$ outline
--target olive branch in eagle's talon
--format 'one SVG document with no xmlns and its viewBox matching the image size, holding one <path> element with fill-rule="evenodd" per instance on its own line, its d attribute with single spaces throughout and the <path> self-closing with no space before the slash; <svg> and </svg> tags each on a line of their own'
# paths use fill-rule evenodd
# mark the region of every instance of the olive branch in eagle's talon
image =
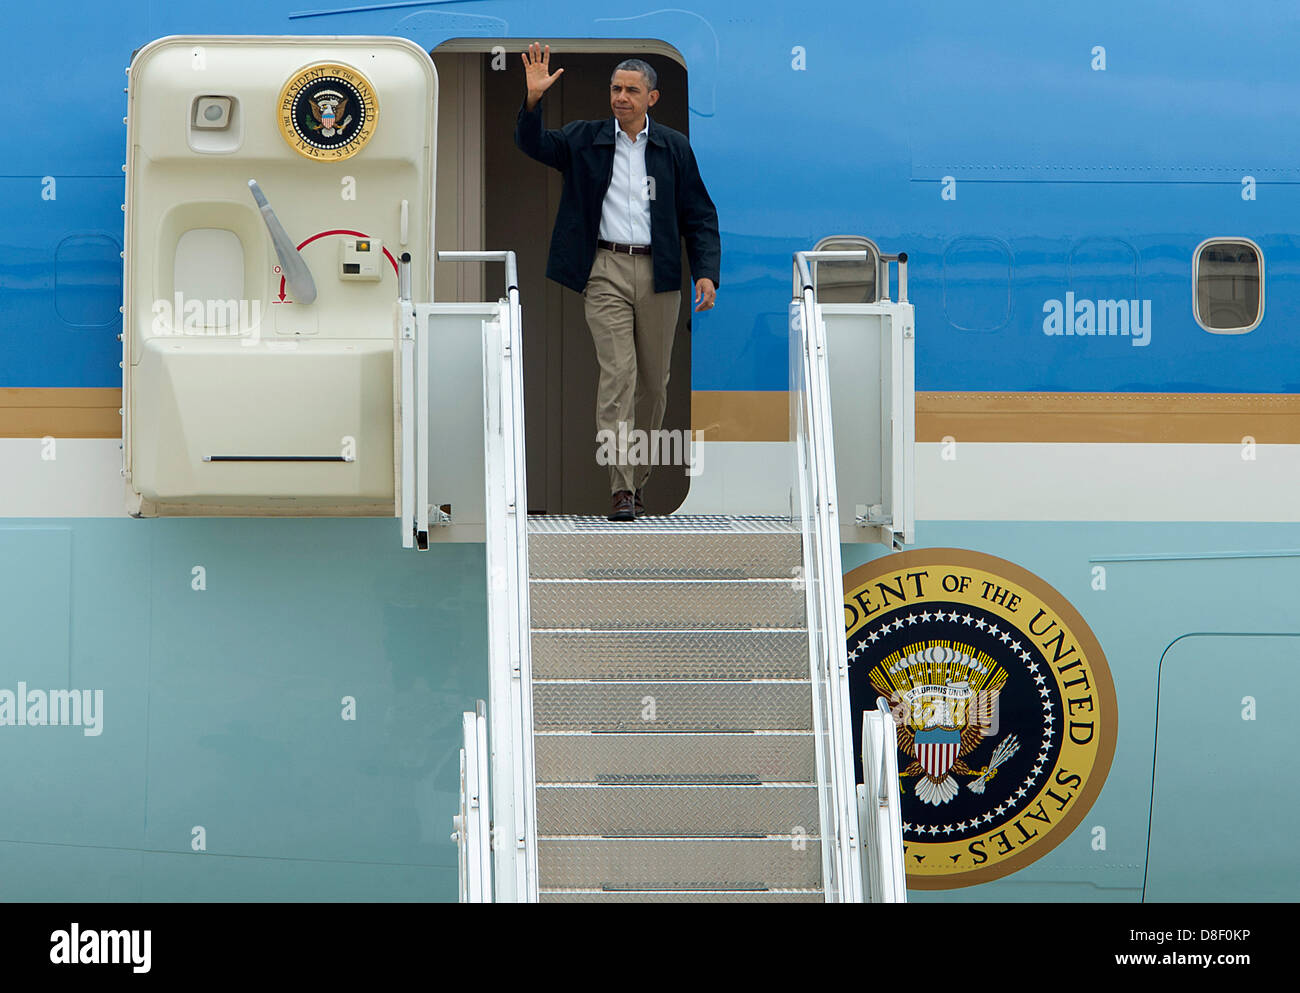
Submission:
<svg viewBox="0 0 1300 993">
<path fill-rule="evenodd" d="M 994 778 L 998 766 L 1015 754 L 1019 746 L 1018 740 L 1014 734 L 1002 740 L 996 747 L 991 757 L 990 763 L 980 774 L 978 778 L 968 784 L 969 789 L 978 794 L 982 794 L 985 790 L 986 784 Z"/>
</svg>

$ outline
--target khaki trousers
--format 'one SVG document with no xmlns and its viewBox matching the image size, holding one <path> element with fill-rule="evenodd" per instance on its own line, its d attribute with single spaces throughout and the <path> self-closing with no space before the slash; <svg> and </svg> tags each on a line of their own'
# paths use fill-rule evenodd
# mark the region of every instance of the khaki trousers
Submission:
<svg viewBox="0 0 1300 993">
<path fill-rule="evenodd" d="M 660 429 L 664 415 L 674 333 L 680 307 L 681 291 L 654 293 L 652 256 L 630 255 L 599 247 L 584 292 L 585 312 L 600 366 L 596 408 L 597 444 L 604 438 L 632 438 L 634 428 L 649 433 Z M 626 451 L 610 467 L 611 492 L 642 488 L 650 474 L 650 464 L 628 465 Z"/>
</svg>

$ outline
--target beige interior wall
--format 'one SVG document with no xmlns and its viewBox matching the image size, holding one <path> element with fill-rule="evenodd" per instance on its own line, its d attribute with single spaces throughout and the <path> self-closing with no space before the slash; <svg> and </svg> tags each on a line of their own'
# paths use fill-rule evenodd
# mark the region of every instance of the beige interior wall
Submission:
<svg viewBox="0 0 1300 993">
<path fill-rule="evenodd" d="M 476 52 L 438 52 L 433 55 L 440 82 L 438 126 L 439 159 L 437 165 L 435 216 L 435 250 L 440 251 L 464 251 L 483 250 L 483 124 L 482 89 L 483 55 Z M 481 264 L 449 263 L 435 263 L 434 299 L 440 301 L 476 301 L 484 299 L 483 268 Z"/>
</svg>

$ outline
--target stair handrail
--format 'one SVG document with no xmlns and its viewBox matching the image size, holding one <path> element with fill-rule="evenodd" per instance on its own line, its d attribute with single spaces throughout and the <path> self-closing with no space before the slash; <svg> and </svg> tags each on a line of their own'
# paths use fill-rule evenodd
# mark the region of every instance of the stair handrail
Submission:
<svg viewBox="0 0 1300 993">
<path fill-rule="evenodd" d="M 809 262 L 825 260 L 867 261 L 867 251 L 806 251 L 794 253 L 794 291 L 791 307 L 791 392 L 797 400 L 792 426 L 797 464 L 799 518 L 803 535 L 811 680 L 821 816 L 823 862 L 827 899 L 859 903 L 863 898 L 853 734 L 849 708 L 847 649 L 843 620 L 843 597 L 835 466 L 825 328 L 815 297 Z"/>
<path fill-rule="evenodd" d="M 536 902 L 538 897 L 529 587 L 522 336 L 516 257 L 513 251 L 439 251 L 437 259 L 458 262 L 504 262 L 506 293 L 498 322 L 485 322 L 483 363 L 486 497 L 485 524 L 490 673 L 491 783 L 496 900 L 504 902 Z"/>
<path fill-rule="evenodd" d="M 488 758 L 485 701 L 478 700 L 475 711 L 462 714 L 463 746 L 460 750 L 460 804 L 458 813 L 453 820 L 454 829 L 451 839 L 457 843 L 459 893 L 461 903 L 492 903 L 491 845 Z"/>
<path fill-rule="evenodd" d="M 864 711 L 862 726 L 862 757 L 865 781 L 860 809 L 860 818 L 865 840 L 863 848 L 864 886 L 870 902 L 906 902 L 906 882 L 901 823 L 901 796 L 898 774 L 897 724 L 888 700 L 877 696 L 875 711 Z"/>
</svg>

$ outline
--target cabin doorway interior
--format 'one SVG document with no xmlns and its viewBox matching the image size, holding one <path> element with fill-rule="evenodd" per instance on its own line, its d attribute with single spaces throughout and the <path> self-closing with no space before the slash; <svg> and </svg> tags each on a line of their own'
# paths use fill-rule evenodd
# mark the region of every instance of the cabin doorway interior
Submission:
<svg viewBox="0 0 1300 993">
<path fill-rule="evenodd" d="M 514 123 L 525 93 L 521 53 L 532 40 L 468 38 L 449 41 L 431 53 L 439 74 L 435 242 L 436 250 L 515 250 L 523 318 L 525 419 L 529 512 L 553 514 L 608 514 L 609 507 L 608 469 L 596 463 L 595 393 L 599 372 L 580 294 L 545 278 L 546 256 L 563 183 L 560 173 L 527 157 L 513 144 Z M 551 47 L 551 67 L 566 69 L 543 99 L 544 127 L 556 129 L 573 120 L 610 118 L 609 81 L 614 66 L 624 58 L 643 57 L 658 73 L 659 98 L 649 117 L 688 135 L 687 72 L 679 54 L 665 43 L 645 40 L 541 39 Z M 688 260 L 682 251 L 682 303 L 675 336 L 664 430 L 690 431 L 690 322 L 692 290 Z M 498 296 L 505 282 L 501 263 L 481 265 L 439 264 L 436 268 L 435 299 L 473 301 Z M 669 514 L 685 500 L 690 480 L 680 465 L 656 468 L 645 493 L 648 514 Z M 505 56 L 493 58 L 492 47 L 505 47 Z"/>
</svg>

